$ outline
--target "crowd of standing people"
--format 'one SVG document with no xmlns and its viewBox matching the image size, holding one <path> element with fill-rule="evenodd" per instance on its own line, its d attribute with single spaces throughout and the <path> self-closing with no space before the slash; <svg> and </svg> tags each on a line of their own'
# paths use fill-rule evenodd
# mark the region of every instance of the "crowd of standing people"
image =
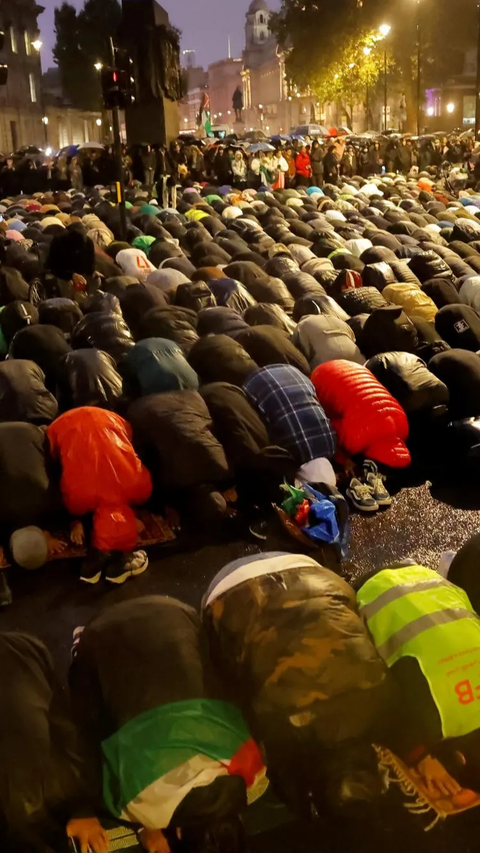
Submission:
<svg viewBox="0 0 480 853">
<path fill-rule="evenodd" d="M 465 165 L 475 177 L 475 183 L 480 179 L 480 167 L 475 171 L 474 141 L 472 135 L 461 139 L 456 133 L 449 136 L 428 136 L 417 138 L 396 135 L 367 138 L 343 136 L 325 139 L 296 139 L 251 145 L 232 139 L 214 142 L 179 138 L 168 146 L 154 145 L 123 147 L 123 175 L 126 186 L 147 186 L 161 201 L 168 201 L 173 187 L 198 182 L 216 182 L 220 185 L 230 185 L 237 189 L 267 187 L 277 189 L 316 186 L 337 182 L 342 177 L 379 175 L 385 173 L 408 174 L 413 167 L 437 175 L 445 162 L 453 166 Z M 0 195 L 4 197 L 70 189 L 81 191 L 86 187 L 106 186 L 117 180 L 113 146 L 106 146 L 78 151 L 69 157 L 64 151 L 54 158 L 30 155 L 16 157 L 12 155 L 0 161 Z"/>
</svg>

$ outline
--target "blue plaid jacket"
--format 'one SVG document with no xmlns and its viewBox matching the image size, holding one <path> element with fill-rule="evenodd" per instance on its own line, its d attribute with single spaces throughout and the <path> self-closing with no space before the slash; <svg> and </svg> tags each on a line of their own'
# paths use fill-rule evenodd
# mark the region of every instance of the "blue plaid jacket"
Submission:
<svg viewBox="0 0 480 853">
<path fill-rule="evenodd" d="M 336 435 L 322 407 L 318 401 L 313 383 L 294 367 L 289 365 L 274 365 L 260 369 L 250 377 L 244 385 L 244 390 L 250 402 L 257 410 L 266 423 L 272 442 L 288 450 L 300 465 L 320 457 L 332 458 L 336 449 Z"/>
</svg>

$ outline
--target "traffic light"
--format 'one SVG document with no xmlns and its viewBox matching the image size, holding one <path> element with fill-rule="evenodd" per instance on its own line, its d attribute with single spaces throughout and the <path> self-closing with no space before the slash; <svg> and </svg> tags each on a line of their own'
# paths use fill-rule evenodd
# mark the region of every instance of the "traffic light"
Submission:
<svg viewBox="0 0 480 853">
<path fill-rule="evenodd" d="M 0 86 L 5 86 L 8 81 L 8 65 L 4 63 L 0 63 Z M 0 31 L 0 51 L 4 50 L 5 42 L 5 33 L 2 31 Z"/>
<path fill-rule="evenodd" d="M 110 67 L 104 67 L 101 72 L 102 78 L 102 92 L 105 109 L 112 109 L 117 108 L 124 109 L 130 105 L 131 99 L 129 88 L 129 77 L 127 73 L 116 68 Z"/>
<path fill-rule="evenodd" d="M 135 100 L 134 89 L 135 81 L 133 71 L 133 63 L 126 51 L 120 48 L 114 48 L 114 66 L 107 66 L 102 68 L 102 90 L 104 105 L 106 109 L 112 109 L 116 108 L 125 109 Z"/>
</svg>

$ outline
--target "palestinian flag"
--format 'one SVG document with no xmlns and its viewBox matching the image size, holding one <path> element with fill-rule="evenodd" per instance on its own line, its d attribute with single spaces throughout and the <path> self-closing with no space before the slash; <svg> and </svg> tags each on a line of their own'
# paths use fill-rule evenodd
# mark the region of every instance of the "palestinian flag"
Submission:
<svg viewBox="0 0 480 853">
<path fill-rule="evenodd" d="M 211 121 L 211 109 L 210 98 L 208 92 L 204 92 L 200 109 L 199 118 L 198 122 L 200 127 L 203 127 L 207 136 L 210 134 L 212 128 Z"/>
<path fill-rule="evenodd" d="M 183 701 L 155 708 L 133 719 L 102 743 L 104 765 L 103 776 L 104 800 L 111 813 L 120 820 L 138 823 L 146 828 L 161 829 L 168 827 L 175 810 L 193 788 L 209 785 L 221 776 L 238 775 L 245 780 L 249 803 L 259 797 L 267 787 L 265 768 L 257 746 L 251 737 L 241 712 L 229 703 L 205 699 Z"/>
</svg>

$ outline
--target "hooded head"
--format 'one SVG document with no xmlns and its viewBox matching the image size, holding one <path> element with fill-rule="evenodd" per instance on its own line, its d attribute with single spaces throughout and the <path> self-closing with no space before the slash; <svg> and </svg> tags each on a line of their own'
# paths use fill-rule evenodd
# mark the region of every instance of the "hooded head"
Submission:
<svg viewBox="0 0 480 853">
<path fill-rule="evenodd" d="M 21 567 L 28 570 L 34 570 L 40 568 L 47 562 L 48 556 L 48 542 L 45 534 L 40 528 L 33 526 L 29 526 L 15 531 L 10 538 L 10 549 L 15 563 Z"/>
</svg>

